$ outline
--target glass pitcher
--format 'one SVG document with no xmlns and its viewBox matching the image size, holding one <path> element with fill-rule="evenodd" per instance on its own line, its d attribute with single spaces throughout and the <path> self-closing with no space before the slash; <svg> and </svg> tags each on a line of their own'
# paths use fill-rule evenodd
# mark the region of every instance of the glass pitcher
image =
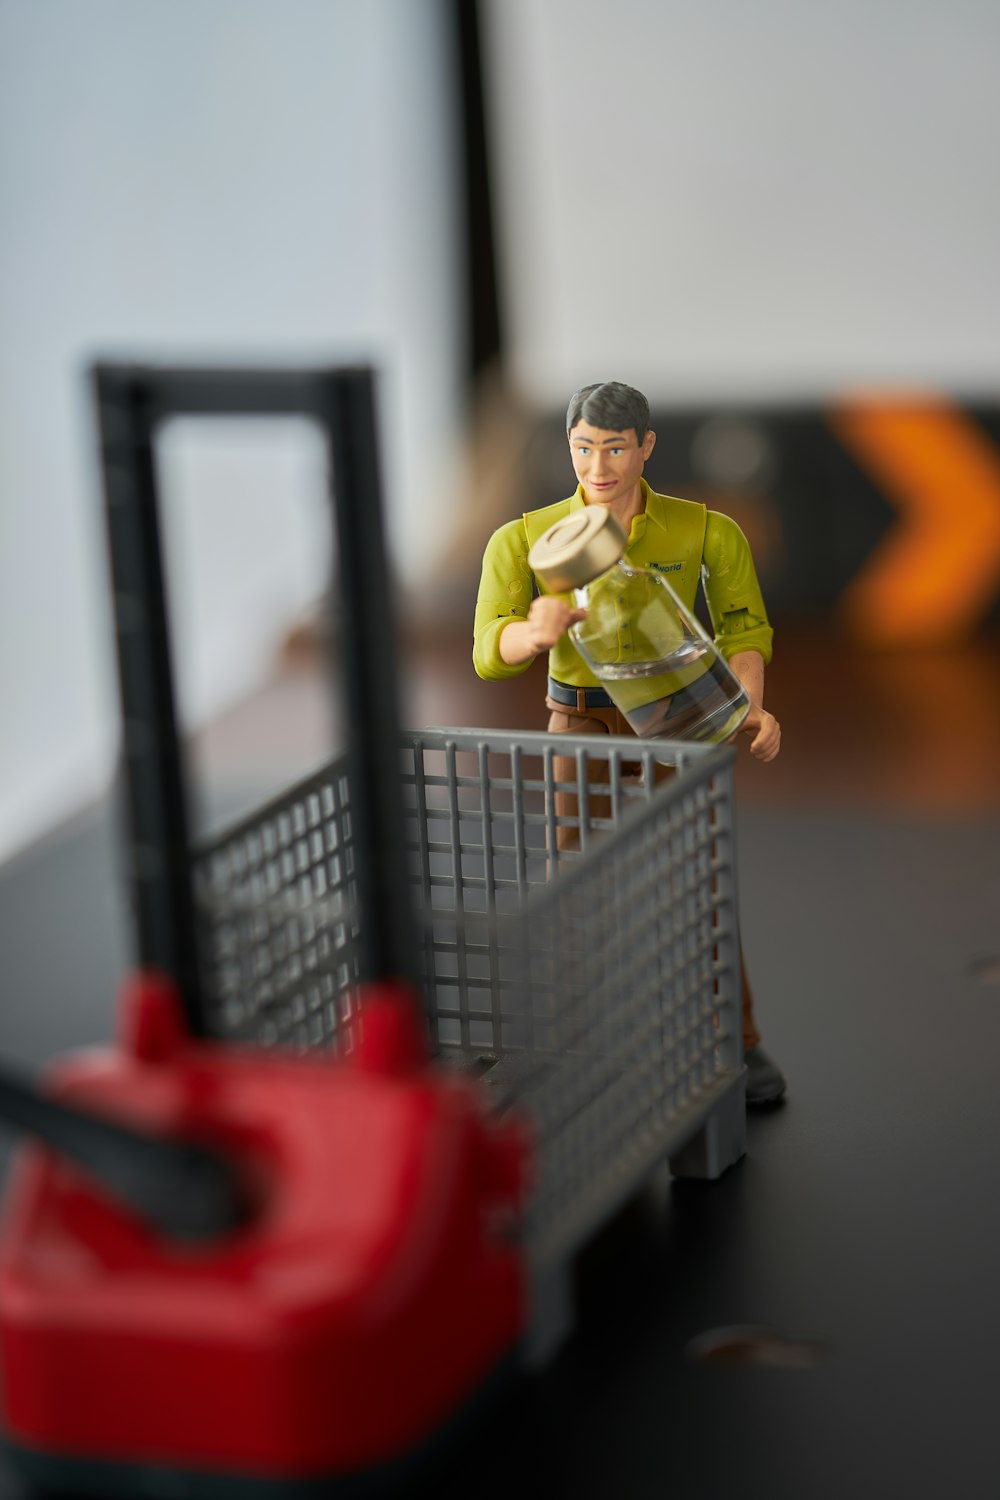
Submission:
<svg viewBox="0 0 1000 1500">
<path fill-rule="evenodd" d="M 573 592 L 577 605 L 587 610 L 587 617 L 571 626 L 569 634 L 578 652 L 636 734 L 643 738 L 719 743 L 734 735 L 751 707 L 747 693 L 699 622 L 660 573 L 628 563 L 623 556 L 628 538 L 611 511 L 596 505 L 574 512 L 552 525 L 534 545 L 528 556 L 529 566 L 550 593 Z"/>
</svg>

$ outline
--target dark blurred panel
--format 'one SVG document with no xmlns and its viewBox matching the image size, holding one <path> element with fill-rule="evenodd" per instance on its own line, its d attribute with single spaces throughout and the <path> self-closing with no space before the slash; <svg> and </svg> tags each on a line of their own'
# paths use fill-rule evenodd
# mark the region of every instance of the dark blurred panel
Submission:
<svg viewBox="0 0 1000 1500">
<path fill-rule="evenodd" d="M 473 380 L 497 364 L 502 352 L 503 332 L 497 270 L 492 195 L 492 159 L 484 94 L 483 53 L 478 0 L 449 0 L 449 12 L 458 77 L 459 128 L 464 206 L 464 259 L 466 282 L 466 374 Z"/>
<path fill-rule="evenodd" d="M 848 442 L 840 404 L 802 409 L 720 407 L 652 412 L 658 442 L 645 474 L 654 489 L 702 502 L 733 517 L 748 535 L 771 616 L 822 620 L 842 615 L 859 643 L 932 646 L 960 639 L 997 617 L 1000 591 L 1000 410 L 984 405 L 966 406 L 936 400 L 927 402 L 927 422 L 937 422 L 926 446 L 936 468 L 914 494 L 912 471 L 890 472 L 893 455 L 880 456 Z M 561 413 L 541 420 L 525 447 L 521 509 L 541 506 L 572 492 L 574 486 Z M 876 415 L 917 412 L 912 402 L 885 397 L 869 403 Z M 871 598 L 864 612 L 847 608 L 861 575 L 878 568 L 865 587 Z M 884 620 L 878 614 L 881 569 L 894 573 L 891 597 L 887 580 Z M 969 597 L 969 570 L 974 560 L 977 572 L 977 597 Z M 970 473 L 969 450 L 976 448 L 976 471 Z M 899 599 L 901 571 L 909 596 Z M 890 608 L 900 613 L 898 626 L 889 617 Z"/>
</svg>

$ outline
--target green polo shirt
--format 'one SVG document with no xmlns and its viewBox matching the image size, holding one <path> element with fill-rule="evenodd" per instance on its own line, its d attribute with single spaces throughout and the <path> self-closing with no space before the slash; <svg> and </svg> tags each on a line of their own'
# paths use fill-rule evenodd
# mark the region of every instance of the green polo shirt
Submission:
<svg viewBox="0 0 1000 1500">
<path fill-rule="evenodd" d="M 691 502 L 657 494 L 641 479 L 645 509 L 633 519 L 625 557 L 629 563 L 662 573 L 688 608 L 694 607 L 698 584 L 702 583 L 717 647 L 726 659 L 741 651 L 758 651 L 766 664 L 770 661 L 772 637 L 747 540 L 731 518 Z M 586 504 L 581 486 L 574 495 L 558 504 L 513 520 L 495 531 L 486 547 L 475 615 L 473 661 L 477 675 L 488 680 L 506 680 L 526 671 L 530 661 L 513 667 L 501 659 L 498 640 L 506 625 L 526 618 L 534 592 L 544 592 L 528 565 L 527 554 L 543 520 L 546 526 Z M 572 686 L 596 686 L 596 680 L 566 634 L 549 652 L 549 675 Z M 704 540 L 700 557 L 691 546 L 692 535 L 701 535 L 701 517 L 704 521 Z"/>
</svg>

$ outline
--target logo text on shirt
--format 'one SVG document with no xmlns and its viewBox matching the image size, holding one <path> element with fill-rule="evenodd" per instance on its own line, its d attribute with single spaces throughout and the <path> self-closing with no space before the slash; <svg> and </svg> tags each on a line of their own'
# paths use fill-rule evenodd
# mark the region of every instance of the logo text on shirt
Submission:
<svg viewBox="0 0 1000 1500">
<path fill-rule="evenodd" d="M 652 562 L 648 566 L 659 571 L 667 573 L 682 570 L 683 566 L 681 562 L 664 563 Z"/>
</svg>

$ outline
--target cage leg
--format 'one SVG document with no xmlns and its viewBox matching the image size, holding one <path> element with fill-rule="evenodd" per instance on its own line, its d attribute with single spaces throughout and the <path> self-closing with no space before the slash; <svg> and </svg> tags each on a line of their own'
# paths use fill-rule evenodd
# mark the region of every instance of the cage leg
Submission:
<svg viewBox="0 0 1000 1500">
<path fill-rule="evenodd" d="M 532 1286 L 533 1303 L 531 1320 L 523 1345 L 524 1362 L 530 1368 L 539 1368 L 552 1360 L 572 1333 L 575 1321 L 572 1262 L 562 1261 L 535 1269 Z"/>
<path fill-rule="evenodd" d="M 746 1153 L 745 1069 L 714 1106 L 710 1115 L 679 1151 L 669 1157 L 671 1174 L 677 1177 L 715 1179 Z"/>
</svg>

